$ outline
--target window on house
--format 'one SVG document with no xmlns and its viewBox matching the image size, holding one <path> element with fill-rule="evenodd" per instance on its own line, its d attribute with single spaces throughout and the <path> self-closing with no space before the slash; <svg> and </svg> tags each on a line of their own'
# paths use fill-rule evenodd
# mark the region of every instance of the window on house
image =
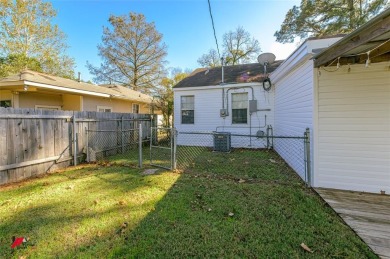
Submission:
<svg viewBox="0 0 390 259">
<path fill-rule="evenodd" d="M 61 110 L 61 106 L 57 106 L 43 105 L 35 105 L 35 109 L 51 110 Z"/>
<path fill-rule="evenodd" d="M 102 106 L 97 106 L 97 111 L 100 112 L 112 112 L 112 107 Z"/>
<path fill-rule="evenodd" d="M 240 124 L 247 123 L 248 103 L 248 93 L 233 93 L 232 96 L 232 123 L 235 124 Z"/>
<path fill-rule="evenodd" d="M 139 112 L 139 104 L 132 104 L 132 113 L 134 113 L 138 114 Z"/>
<path fill-rule="evenodd" d="M 194 124 L 194 96 L 181 96 L 181 120 L 182 124 Z"/>
<path fill-rule="evenodd" d="M 11 100 L 1 100 L 0 103 L 0 107 L 2 107 L 6 108 L 11 107 Z"/>
</svg>

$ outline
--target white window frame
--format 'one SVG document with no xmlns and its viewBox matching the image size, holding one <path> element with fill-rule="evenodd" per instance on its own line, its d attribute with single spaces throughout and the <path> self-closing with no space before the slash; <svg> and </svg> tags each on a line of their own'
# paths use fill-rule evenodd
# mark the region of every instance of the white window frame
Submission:
<svg viewBox="0 0 390 259">
<path fill-rule="evenodd" d="M 181 124 L 187 125 L 186 124 L 190 125 L 194 125 L 195 123 L 195 95 L 182 95 L 184 96 L 180 96 L 180 114 Z M 194 102 L 193 104 L 193 108 L 192 110 L 190 109 L 183 109 L 182 104 L 183 106 L 182 98 L 185 97 L 193 97 Z M 189 111 L 193 111 L 193 122 L 191 123 L 183 123 L 183 111 Z"/>
<path fill-rule="evenodd" d="M 132 104 L 132 113 L 136 113 L 139 114 L 140 112 L 140 105 L 138 104 Z M 138 106 L 138 112 L 133 111 L 135 110 L 134 107 L 137 106 Z"/>
<path fill-rule="evenodd" d="M 108 112 L 106 110 L 111 110 L 109 112 L 112 112 L 112 107 L 106 106 L 97 106 L 97 112 L 101 112 L 102 111 L 98 111 L 101 109 L 105 110 L 103 112 Z"/>
<path fill-rule="evenodd" d="M 35 109 L 40 109 L 55 110 L 61 110 L 61 106 L 57 106 L 45 105 L 35 105 Z"/>
<path fill-rule="evenodd" d="M 231 93 L 231 115 L 232 113 L 231 124 L 234 125 L 247 125 L 249 120 L 250 120 L 249 111 L 249 93 L 247 92 L 239 92 L 235 93 Z M 234 111 L 233 104 L 233 95 L 235 95 L 236 94 L 245 94 L 247 95 L 247 99 L 246 101 L 247 105 L 246 109 L 247 111 L 246 122 L 234 122 L 233 119 L 233 109 Z"/>
</svg>

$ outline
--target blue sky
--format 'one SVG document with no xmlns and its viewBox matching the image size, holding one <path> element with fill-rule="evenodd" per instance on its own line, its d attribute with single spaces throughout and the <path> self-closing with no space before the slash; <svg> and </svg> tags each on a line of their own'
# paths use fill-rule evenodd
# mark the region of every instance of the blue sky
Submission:
<svg viewBox="0 0 390 259">
<path fill-rule="evenodd" d="M 77 0 L 52 0 L 53 7 L 57 10 L 57 16 L 54 21 L 67 36 L 67 42 L 70 47 L 67 53 L 76 60 L 76 73 L 81 72 L 82 80 L 89 80 L 93 77 L 88 73 L 86 66 L 87 61 L 95 65 L 99 65 L 101 61 L 98 55 L 97 46 L 101 41 L 102 31 L 103 26 L 109 26 L 108 21 L 109 15 L 122 15 L 131 12 L 144 13 L 148 22 L 154 22 L 158 31 L 164 35 L 163 39 L 168 47 L 168 67 L 178 67 L 192 70 L 198 67 L 197 59 L 211 48 L 216 48 L 208 8 L 207 0 Z M 278 59 L 285 59 L 295 48 L 297 44 L 279 44 L 275 42 L 274 32 L 279 29 L 288 10 L 294 5 L 299 5 L 300 0 L 210 0 L 212 8 L 217 37 L 220 45 L 223 33 L 241 26 L 260 42 L 262 52 L 273 52 Z"/>
</svg>

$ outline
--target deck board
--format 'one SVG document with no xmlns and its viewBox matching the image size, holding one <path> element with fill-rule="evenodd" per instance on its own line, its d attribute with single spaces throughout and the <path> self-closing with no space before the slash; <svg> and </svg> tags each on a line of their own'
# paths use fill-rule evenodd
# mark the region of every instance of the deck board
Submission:
<svg viewBox="0 0 390 259">
<path fill-rule="evenodd" d="M 347 191 L 317 188 L 316 191 L 339 215 L 361 238 L 376 254 L 382 258 L 390 259 L 390 196 Z"/>
</svg>

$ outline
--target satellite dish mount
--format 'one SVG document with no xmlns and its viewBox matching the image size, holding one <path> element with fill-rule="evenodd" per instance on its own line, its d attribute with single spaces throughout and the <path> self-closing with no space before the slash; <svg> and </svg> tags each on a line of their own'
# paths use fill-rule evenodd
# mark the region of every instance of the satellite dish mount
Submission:
<svg viewBox="0 0 390 259">
<path fill-rule="evenodd" d="M 268 76 L 267 71 L 267 66 L 268 66 L 275 61 L 276 57 L 273 53 L 263 53 L 259 55 L 257 59 L 260 64 L 264 66 L 264 74 L 265 76 L 263 82 L 263 88 L 265 91 L 269 91 L 271 88 L 271 81 Z"/>
</svg>

